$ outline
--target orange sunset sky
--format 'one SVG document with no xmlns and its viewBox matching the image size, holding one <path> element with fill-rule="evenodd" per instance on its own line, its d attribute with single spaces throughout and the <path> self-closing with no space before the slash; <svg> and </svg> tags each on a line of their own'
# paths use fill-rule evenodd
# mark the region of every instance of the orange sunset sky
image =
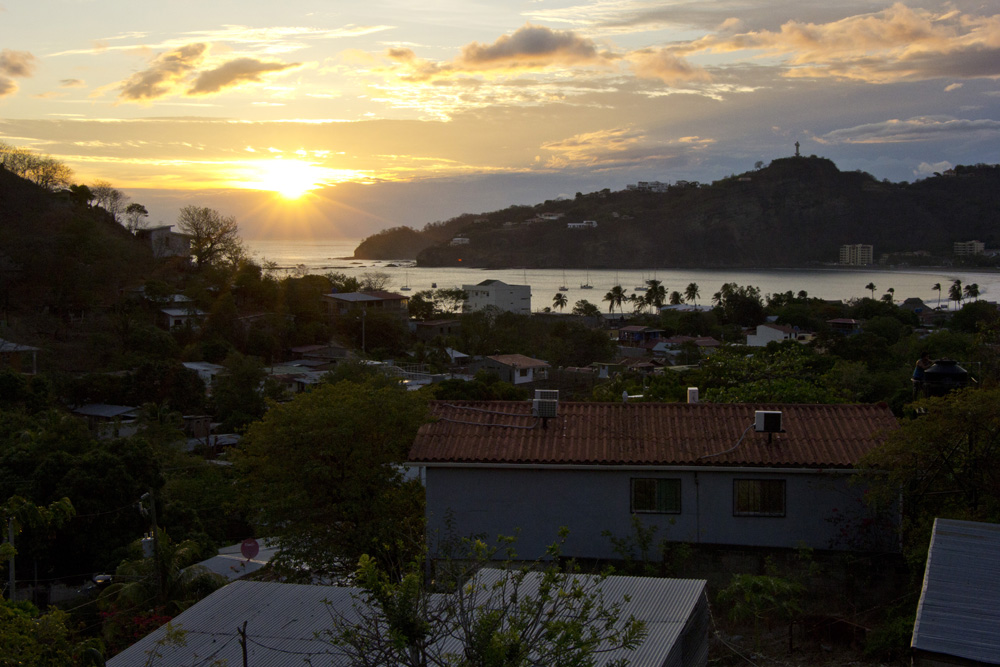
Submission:
<svg viewBox="0 0 1000 667">
<path fill-rule="evenodd" d="M 640 180 L 713 180 L 792 153 L 798 140 L 804 153 L 831 157 L 843 170 L 860 169 L 894 181 L 918 179 L 957 164 L 1000 163 L 1000 5 L 996 2 L 896 2 L 784 0 L 662 1 L 383 1 L 370 2 L 177 0 L 155 4 L 114 0 L 0 0 L 0 141 L 53 155 L 73 167 L 79 183 L 105 178 L 151 211 L 150 223 L 172 224 L 180 207 L 197 203 L 237 216 L 246 238 L 356 238 L 400 223 L 415 226 L 453 216 L 625 185 Z"/>
</svg>

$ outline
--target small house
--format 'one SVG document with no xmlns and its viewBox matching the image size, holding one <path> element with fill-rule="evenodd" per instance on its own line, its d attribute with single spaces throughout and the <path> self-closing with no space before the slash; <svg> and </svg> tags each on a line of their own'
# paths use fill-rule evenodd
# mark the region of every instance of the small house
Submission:
<svg viewBox="0 0 1000 667">
<path fill-rule="evenodd" d="M 546 379 L 550 364 L 542 360 L 535 359 L 519 354 L 509 354 L 505 355 L 495 355 L 487 357 L 479 362 L 477 367 L 498 373 L 501 380 L 512 384 L 524 384 Z"/>
<path fill-rule="evenodd" d="M 862 488 L 850 482 L 860 458 L 880 445 L 886 434 L 897 427 L 896 419 L 886 405 L 775 405 L 680 403 L 583 403 L 552 401 L 547 416 L 528 401 L 456 401 L 431 403 L 433 422 L 422 425 L 409 452 L 409 466 L 419 468 L 425 481 L 428 531 L 444 531 L 448 524 L 459 534 L 519 535 L 518 549 L 542 550 L 564 525 L 571 531 L 562 553 L 577 558 L 616 558 L 607 530 L 621 536 L 635 517 L 670 541 L 739 547 L 896 550 L 892 514 L 867 522 L 866 545 L 843 539 L 842 522 L 869 519 Z"/>
</svg>

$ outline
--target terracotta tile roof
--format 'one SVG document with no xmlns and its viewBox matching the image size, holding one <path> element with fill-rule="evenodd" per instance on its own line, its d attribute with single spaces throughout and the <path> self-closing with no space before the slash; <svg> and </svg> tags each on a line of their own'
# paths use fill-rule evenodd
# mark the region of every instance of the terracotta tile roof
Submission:
<svg viewBox="0 0 1000 667">
<path fill-rule="evenodd" d="M 505 355 L 492 355 L 487 358 L 506 366 L 516 366 L 519 368 L 546 368 L 551 365 L 547 362 L 540 360 L 531 358 L 524 355 L 516 354 L 509 354 Z"/>
<path fill-rule="evenodd" d="M 897 428 L 897 420 L 885 405 L 840 405 L 635 403 L 558 403 L 558 417 L 550 419 L 545 429 L 539 419 L 532 417 L 530 401 L 433 401 L 430 408 L 436 420 L 421 427 L 409 454 L 410 462 L 447 463 L 758 466 L 811 467 L 852 467 L 863 455 L 879 445 L 886 433 Z M 782 410 L 784 433 L 775 433 L 769 445 L 768 434 L 749 431 L 739 448 L 725 455 L 699 458 L 731 449 L 754 418 L 755 410 Z"/>
</svg>

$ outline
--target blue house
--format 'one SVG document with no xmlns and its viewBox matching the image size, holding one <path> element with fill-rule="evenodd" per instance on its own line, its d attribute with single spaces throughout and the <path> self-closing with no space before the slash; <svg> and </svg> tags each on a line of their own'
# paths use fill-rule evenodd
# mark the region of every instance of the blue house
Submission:
<svg viewBox="0 0 1000 667">
<path fill-rule="evenodd" d="M 426 508 L 429 532 L 446 530 L 446 517 L 458 534 L 518 535 L 518 551 L 532 558 L 552 542 L 561 525 L 570 529 L 564 555 L 588 558 L 615 558 L 612 545 L 602 531 L 624 536 L 636 516 L 647 526 L 658 526 L 657 537 L 688 543 L 783 548 L 894 550 L 893 521 L 873 516 L 863 500 L 863 490 L 848 483 L 860 459 L 879 445 L 898 423 L 886 405 L 784 405 L 549 402 L 543 419 L 531 402 L 432 402 L 432 414 L 439 419 L 421 427 L 409 454 L 409 465 L 420 469 L 426 485 Z M 770 432 L 762 431 L 758 413 L 772 413 Z"/>
</svg>

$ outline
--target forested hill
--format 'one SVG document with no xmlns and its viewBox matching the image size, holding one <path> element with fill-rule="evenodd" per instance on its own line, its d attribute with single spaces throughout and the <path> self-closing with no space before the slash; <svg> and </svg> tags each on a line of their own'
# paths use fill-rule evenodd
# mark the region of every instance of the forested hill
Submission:
<svg viewBox="0 0 1000 667">
<path fill-rule="evenodd" d="M 415 257 L 421 266 L 453 266 L 494 267 L 524 266 L 541 268 L 744 267 L 790 267 L 837 261 L 841 244 L 873 244 L 876 254 L 925 250 L 935 254 L 950 254 L 954 241 L 981 240 L 989 247 L 1000 247 L 1000 165 L 958 166 L 951 172 L 912 183 L 889 183 L 862 172 L 842 172 L 828 158 L 793 157 L 774 160 L 769 166 L 708 184 L 678 182 L 664 192 L 606 190 L 566 200 L 461 217 L 427 226 L 421 233 L 404 227 L 406 243 L 401 229 L 386 231 L 365 241 L 356 252 L 356 257 L 379 258 Z M 597 221 L 597 228 L 567 229 L 567 222 Z M 469 238 L 468 244 L 449 246 L 450 239 L 459 235 Z M 541 213 L 563 214 L 558 220 L 536 220 Z"/>
<path fill-rule="evenodd" d="M 133 282 L 152 265 L 151 251 L 102 209 L 89 206 L 86 200 L 65 191 L 54 193 L 0 167 L 0 308 L 59 314 L 78 313 L 117 300 L 119 289 Z"/>
</svg>

